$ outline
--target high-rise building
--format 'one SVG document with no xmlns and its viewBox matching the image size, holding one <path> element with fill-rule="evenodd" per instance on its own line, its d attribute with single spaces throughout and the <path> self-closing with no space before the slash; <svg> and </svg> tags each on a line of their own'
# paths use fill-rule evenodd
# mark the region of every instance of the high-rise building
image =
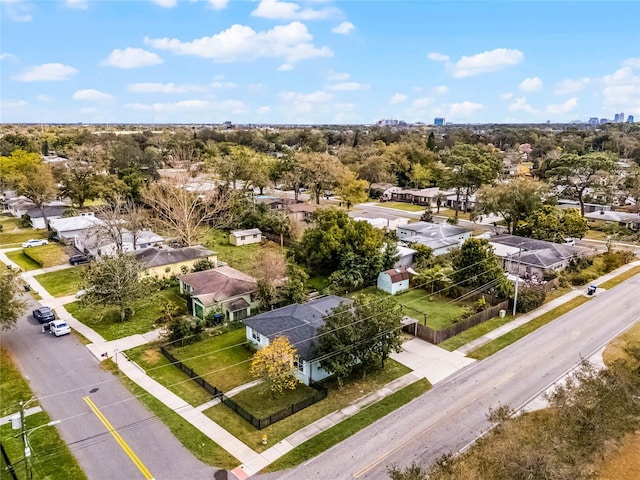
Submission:
<svg viewBox="0 0 640 480">
<path fill-rule="evenodd" d="M 613 122 L 615 123 L 619 123 L 621 121 L 620 116 L 621 115 L 617 113 L 614 115 L 614 119 Z"/>
<path fill-rule="evenodd" d="M 600 121 L 601 126 L 603 124 L 609 123 L 611 122 L 610 120 L 605 118 L 601 118 Z"/>
<path fill-rule="evenodd" d="M 627 123 L 634 123 L 634 117 L 633 115 L 629 115 L 627 118 Z"/>
<path fill-rule="evenodd" d="M 598 125 L 599 121 L 598 117 L 591 117 L 588 123 L 591 125 Z"/>
<path fill-rule="evenodd" d="M 444 126 L 445 124 L 445 118 L 437 117 L 434 120 L 434 125 L 437 126 Z"/>
<path fill-rule="evenodd" d="M 619 115 L 619 121 L 620 123 L 624 122 L 624 112 L 621 112 Z"/>
</svg>

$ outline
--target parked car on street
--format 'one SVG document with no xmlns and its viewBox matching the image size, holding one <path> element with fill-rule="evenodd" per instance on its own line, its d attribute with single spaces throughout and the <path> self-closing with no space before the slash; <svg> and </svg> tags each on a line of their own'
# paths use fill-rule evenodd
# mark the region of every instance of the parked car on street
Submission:
<svg viewBox="0 0 640 480">
<path fill-rule="evenodd" d="M 72 265 L 76 265 L 85 263 L 89 263 L 90 260 L 88 256 L 83 254 L 77 254 L 70 257 L 69 258 L 69 263 Z"/>
<path fill-rule="evenodd" d="M 35 319 L 40 323 L 47 323 L 52 321 L 56 319 L 55 315 L 51 308 L 46 306 L 42 306 L 32 311 Z"/>
<path fill-rule="evenodd" d="M 57 320 L 52 321 L 42 325 L 42 333 L 48 332 L 53 334 L 57 337 L 67 334 L 71 333 L 71 328 L 65 321 L 57 319 Z"/>
<path fill-rule="evenodd" d="M 25 242 L 21 243 L 23 248 L 35 247 L 49 244 L 48 240 L 44 239 L 30 239 Z"/>
</svg>

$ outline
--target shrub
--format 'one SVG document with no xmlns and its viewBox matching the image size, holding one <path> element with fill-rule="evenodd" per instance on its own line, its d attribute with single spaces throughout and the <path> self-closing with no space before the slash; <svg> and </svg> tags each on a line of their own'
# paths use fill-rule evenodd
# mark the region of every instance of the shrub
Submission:
<svg viewBox="0 0 640 480">
<path fill-rule="evenodd" d="M 211 269 L 215 267 L 215 265 L 210 259 L 206 258 L 202 258 L 194 262 L 192 271 L 194 272 L 198 272 Z"/>
<path fill-rule="evenodd" d="M 630 262 L 634 259 L 634 254 L 630 251 L 612 251 L 604 254 L 603 257 L 604 272 L 608 273 Z"/>
<path fill-rule="evenodd" d="M 32 248 L 26 248 L 22 250 L 22 251 L 25 256 L 37 264 L 40 268 L 44 268 L 44 259 L 42 259 L 37 250 L 35 250 Z"/>
<path fill-rule="evenodd" d="M 524 288 L 519 292 L 517 301 L 516 310 L 521 313 L 526 313 L 541 306 L 544 302 L 546 295 L 544 289 L 537 287 L 531 287 L 527 288 Z"/>
<path fill-rule="evenodd" d="M 474 313 L 478 313 L 488 309 L 491 305 L 486 300 L 484 296 L 482 296 L 474 303 L 473 307 Z"/>
<path fill-rule="evenodd" d="M 589 271 L 584 271 L 586 272 L 581 272 L 574 274 L 570 277 L 570 281 L 572 285 L 577 286 L 584 285 L 592 281 L 598 277 L 597 273 Z"/>
<path fill-rule="evenodd" d="M 171 342 L 190 337 L 190 341 L 196 342 L 200 339 L 200 334 L 203 329 L 201 322 L 199 319 L 195 321 L 187 317 L 183 316 L 184 317 L 178 317 L 171 321 L 168 328 L 169 332 L 168 338 Z"/>
<path fill-rule="evenodd" d="M 21 218 L 18 223 L 19 226 L 24 228 L 28 228 L 32 226 L 31 223 L 31 218 L 28 214 L 24 214 Z"/>
</svg>

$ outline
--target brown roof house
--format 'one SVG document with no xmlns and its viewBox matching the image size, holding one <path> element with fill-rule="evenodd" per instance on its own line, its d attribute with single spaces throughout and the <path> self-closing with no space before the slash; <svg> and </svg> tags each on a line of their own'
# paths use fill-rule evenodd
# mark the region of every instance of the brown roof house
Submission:
<svg viewBox="0 0 640 480">
<path fill-rule="evenodd" d="M 405 267 L 400 267 L 398 268 L 392 269 L 381 272 L 378 276 L 377 283 L 377 288 L 393 295 L 401 292 L 409 288 L 409 273 Z"/>
<path fill-rule="evenodd" d="M 258 305 L 255 296 L 257 289 L 257 283 L 256 279 L 228 266 L 224 266 L 185 275 L 179 277 L 181 293 L 191 295 L 188 304 L 193 315 L 203 319 L 212 312 L 221 314 L 226 321 L 241 320 L 248 317 Z"/>
</svg>

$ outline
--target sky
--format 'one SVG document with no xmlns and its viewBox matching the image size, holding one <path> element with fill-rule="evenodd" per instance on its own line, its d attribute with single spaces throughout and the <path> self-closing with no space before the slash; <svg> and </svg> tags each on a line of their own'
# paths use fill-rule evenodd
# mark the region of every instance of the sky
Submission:
<svg viewBox="0 0 640 480">
<path fill-rule="evenodd" d="M 452 123 L 514 123 L 587 121 L 590 117 L 613 119 L 617 112 L 640 119 L 640 1 L 584 1 L 563 2 L 415 1 L 147 0 L 0 0 L 0 122 L 7 123 L 167 123 L 368 124 L 385 118 L 430 124 L 439 116 Z"/>
</svg>

